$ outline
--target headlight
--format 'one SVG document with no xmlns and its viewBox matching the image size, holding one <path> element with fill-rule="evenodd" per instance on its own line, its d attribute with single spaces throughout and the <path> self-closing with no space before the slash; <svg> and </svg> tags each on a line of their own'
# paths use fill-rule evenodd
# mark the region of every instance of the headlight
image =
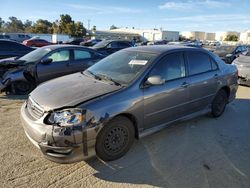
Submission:
<svg viewBox="0 0 250 188">
<path fill-rule="evenodd" d="M 85 110 L 74 108 L 72 109 L 66 109 L 59 111 L 54 112 L 49 116 L 48 121 L 51 124 L 58 124 L 60 126 L 66 127 L 78 125 L 85 121 Z"/>
</svg>

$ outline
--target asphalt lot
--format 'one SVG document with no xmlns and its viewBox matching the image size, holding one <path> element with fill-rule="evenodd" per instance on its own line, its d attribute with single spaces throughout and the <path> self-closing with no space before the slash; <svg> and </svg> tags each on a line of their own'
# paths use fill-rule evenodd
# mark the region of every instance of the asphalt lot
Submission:
<svg viewBox="0 0 250 188">
<path fill-rule="evenodd" d="M 207 116 L 203 116 L 168 128 L 160 132 L 136 141 L 129 153 L 119 160 L 107 163 L 102 162 L 95 158 L 87 162 L 82 162 L 66 165 L 57 164 L 44 159 L 39 150 L 34 147 L 26 137 L 20 123 L 19 114 L 20 107 L 26 97 L 0 95 L 0 141 L 1 145 L 0 150 L 0 187 L 148 187 L 190 187 L 194 188 L 209 187 L 250 187 L 250 87 L 239 87 L 236 100 L 227 106 L 226 110 L 222 117 L 215 119 Z"/>
</svg>

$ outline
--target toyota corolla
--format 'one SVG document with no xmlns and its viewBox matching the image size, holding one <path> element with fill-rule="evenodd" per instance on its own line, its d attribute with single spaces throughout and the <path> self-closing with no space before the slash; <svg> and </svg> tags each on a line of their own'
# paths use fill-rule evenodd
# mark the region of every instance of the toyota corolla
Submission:
<svg viewBox="0 0 250 188">
<path fill-rule="evenodd" d="M 123 156 L 130 148 L 134 140 L 157 131 L 175 122 L 188 119 L 200 115 L 209 113 L 214 117 L 220 116 L 224 111 L 226 105 L 234 99 L 237 91 L 237 68 L 233 65 L 225 64 L 219 57 L 203 49 L 180 46 L 150 46 L 124 49 L 105 58 L 85 71 L 55 79 L 40 85 L 31 93 L 21 109 L 21 117 L 26 135 L 42 152 L 46 158 L 59 163 L 69 163 L 87 159 L 96 155 L 101 159 L 105 161 L 115 160 Z"/>
</svg>

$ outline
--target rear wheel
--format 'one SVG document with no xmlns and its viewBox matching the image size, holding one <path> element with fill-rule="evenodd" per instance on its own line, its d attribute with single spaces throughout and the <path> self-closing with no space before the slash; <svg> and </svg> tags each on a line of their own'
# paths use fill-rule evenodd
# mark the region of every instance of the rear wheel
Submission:
<svg viewBox="0 0 250 188">
<path fill-rule="evenodd" d="M 222 115 L 225 109 L 226 105 L 228 101 L 228 96 L 225 90 L 224 91 L 223 89 L 219 91 L 216 95 L 212 103 L 212 113 L 213 117 L 218 117 Z"/>
<path fill-rule="evenodd" d="M 12 94 L 23 95 L 29 94 L 34 88 L 34 87 L 31 83 L 22 81 L 15 81 L 17 82 L 13 82 L 11 85 L 11 92 Z"/>
<path fill-rule="evenodd" d="M 117 159 L 123 156 L 129 150 L 133 143 L 135 137 L 135 133 L 134 128 L 132 123 L 128 118 L 121 116 L 119 116 L 110 121 L 107 125 L 105 125 L 99 134 L 98 134 L 96 142 L 96 152 L 98 157 L 105 161 L 109 161 Z"/>
</svg>

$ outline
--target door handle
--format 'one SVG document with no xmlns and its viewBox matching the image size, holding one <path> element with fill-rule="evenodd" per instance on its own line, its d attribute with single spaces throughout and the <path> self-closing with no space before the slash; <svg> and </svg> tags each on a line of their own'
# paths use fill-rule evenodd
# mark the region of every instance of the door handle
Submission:
<svg viewBox="0 0 250 188">
<path fill-rule="evenodd" d="M 190 84 L 186 82 L 183 82 L 181 86 L 183 88 L 187 88 Z"/>
</svg>

